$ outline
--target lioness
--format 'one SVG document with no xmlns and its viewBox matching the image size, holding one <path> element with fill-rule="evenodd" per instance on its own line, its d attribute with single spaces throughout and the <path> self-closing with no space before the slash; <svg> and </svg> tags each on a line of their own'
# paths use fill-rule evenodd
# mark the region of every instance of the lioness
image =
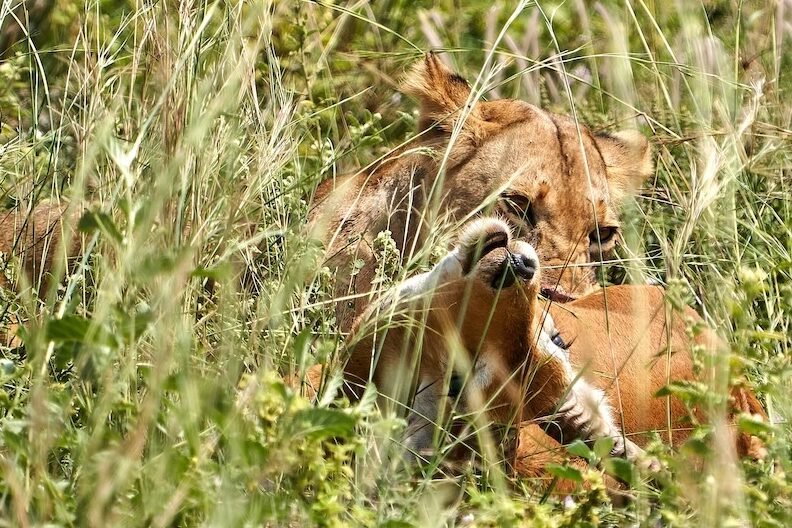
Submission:
<svg viewBox="0 0 792 528">
<path fill-rule="evenodd" d="M 601 392 L 576 377 L 565 352 L 554 342 L 543 321 L 538 298 L 541 273 L 536 252 L 528 243 L 514 240 L 505 221 L 488 218 L 471 223 L 461 234 L 457 246 L 430 271 L 406 280 L 394 295 L 388 296 L 371 306 L 356 322 L 350 336 L 350 355 L 344 367 L 347 394 L 357 400 L 369 380 L 375 383 L 387 408 L 397 403 L 407 409 L 407 448 L 418 455 L 432 449 L 437 428 L 443 426 L 450 415 L 475 415 L 486 423 L 509 424 L 551 415 L 562 431 L 588 440 L 606 436 L 614 438 L 614 453 L 635 460 L 642 451 L 622 435 Z M 306 379 L 309 394 L 315 394 L 320 385 L 323 370 L 319 365 L 308 371 Z M 375 314 L 389 314 L 385 324 Z M 458 433 L 451 418 L 450 434 Z"/>
<path fill-rule="evenodd" d="M 394 152 L 372 168 L 347 177 L 323 182 L 317 190 L 310 218 L 327 248 L 330 266 L 337 268 L 337 298 L 346 300 L 336 305 L 340 329 L 348 331 L 356 315 L 363 312 L 375 273 L 373 241 L 380 232 L 390 230 L 403 258 L 410 257 L 440 217 L 461 223 L 477 211 L 491 208 L 508 221 L 519 238 L 531 233 L 538 235 L 534 244 L 545 269 L 541 289 L 545 295 L 561 302 L 591 292 L 596 286 L 592 264 L 613 248 L 619 235 L 618 207 L 625 196 L 635 191 L 654 169 L 647 140 L 636 131 L 597 136 L 572 118 L 553 114 L 519 100 L 481 101 L 462 78 L 450 71 L 431 53 L 408 74 L 403 90 L 420 101 L 419 135 L 412 142 Z M 355 261 L 363 261 L 363 268 L 350 273 Z"/>
<path fill-rule="evenodd" d="M 671 381 L 695 380 L 691 350 L 696 345 L 712 350 L 724 344 L 707 328 L 692 338 L 688 326 L 702 321 L 690 307 L 680 314 L 667 310 L 662 288 L 651 286 L 613 286 L 561 305 L 552 302 L 543 306 L 537 295 L 541 280 L 535 253 L 528 243 L 511 240 L 508 226 L 502 221 L 482 218 L 464 230 L 455 249 L 429 272 L 412 278 L 401 285 L 395 299 L 388 297 L 374 304 L 356 321 L 350 338 L 354 345 L 343 375 L 353 388 L 347 392 L 356 399 L 367 380 L 373 380 L 388 399 L 408 405 L 408 447 L 419 452 L 431 447 L 435 428 L 448 413 L 446 407 L 463 395 L 457 414 L 486 410 L 488 421 L 521 423 L 515 467 L 518 474 L 533 477 L 544 475 L 547 462 L 562 462 L 566 456 L 560 442 L 609 436 L 616 441 L 615 452 L 635 460 L 652 432 L 657 432 L 673 446 L 685 441 L 691 432 L 690 410 L 677 398 L 652 396 Z M 742 412 L 767 418 L 761 405 L 751 390 L 734 388 L 729 416 Z M 762 459 L 765 448 L 756 436 L 735 432 L 736 454 Z M 373 333 L 365 329 L 373 313 L 392 312 L 390 322 Z M 318 366 L 309 370 L 306 379 L 310 394 L 319 389 L 323 369 Z M 409 304 L 418 294 L 430 295 L 423 305 Z M 425 316 L 425 327 L 412 321 L 416 314 Z M 706 417 L 694 408 L 693 419 L 705 421 Z"/>
</svg>

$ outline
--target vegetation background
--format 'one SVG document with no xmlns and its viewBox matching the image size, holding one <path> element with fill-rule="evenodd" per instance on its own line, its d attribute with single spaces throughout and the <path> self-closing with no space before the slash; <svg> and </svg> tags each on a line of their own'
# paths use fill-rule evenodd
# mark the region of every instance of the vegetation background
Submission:
<svg viewBox="0 0 792 528">
<path fill-rule="evenodd" d="M 69 205 L 88 252 L 73 272 L 61 269 L 37 290 L 0 289 L 0 331 L 22 320 L 20 339 L 0 346 L 0 526 L 373 525 L 391 526 L 508 525 L 789 526 L 792 521 L 790 442 L 790 315 L 792 311 L 792 201 L 792 1 L 782 0 L 435 1 L 226 1 L 6 0 L 0 3 L 0 176 L 0 207 L 26 213 L 45 200 Z M 740 426 L 766 437 L 771 456 L 763 463 L 724 464 L 710 451 L 717 442 L 703 425 L 678 455 L 658 444 L 651 449 L 669 465 L 673 477 L 660 488 L 640 484 L 630 505 L 617 508 L 604 500 L 597 471 L 582 475 L 581 493 L 567 499 L 544 493 L 541 484 L 489 472 L 452 478 L 414 475 L 380 455 L 383 442 L 398 435 L 402 423 L 379 416 L 372 400 L 332 406 L 328 398 L 315 405 L 286 387 L 284 379 L 343 351 L 328 295 L 331 279 L 320 247 L 307 236 L 305 217 L 317 182 L 368 165 L 413 134 L 417 107 L 398 92 L 399 76 L 428 49 L 444 50 L 443 59 L 468 79 L 489 76 L 488 98 L 517 97 L 578 118 L 596 130 L 637 127 L 653 138 L 657 176 L 625 211 L 627 240 L 602 280 L 613 282 L 654 280 L 666 286 L 674 303 L 694 306 L 732 344 L 729 356 L 698 358 L 731 383 L 747 383 L 759 392 L 775 425 L 743 419 Z M 668 388 L 694 404 L 724 398 L 724 385 L 677 384 Z M 382 281 L 411 272 L 391 259 Z M 710 461 L 693 471 L 686 452 Z M 11 254 L 3 272 L 18 280 Z"/>
</svg>

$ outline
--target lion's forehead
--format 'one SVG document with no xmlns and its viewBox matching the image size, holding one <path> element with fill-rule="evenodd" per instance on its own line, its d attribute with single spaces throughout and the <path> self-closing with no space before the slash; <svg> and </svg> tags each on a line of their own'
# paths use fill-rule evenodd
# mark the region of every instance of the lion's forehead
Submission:
<svg viewBox="0 0 792 528">
<path fill-rule="evenodd" d="M 605 164 L 590 131 L 582 124 L 577 126 L 573 120 L 545 112 L 534 108 L 525 119 L 505 129 L 487 141 L 476 161 L 476 172 L 496 175 L 496 186 L 505 186 L 529 196 L 544 194 L 549 198 L 563 199 L 564 203 L 574 203 L 581 206 L 608 206 L 610 201 Z"/>
<path fill-rule="evenodd" d="M 457 204 L 482 202 L 494 192 L 507 192 L 525 197 L 534 204 L 534 214 L 543 227 L 545 239 L 543 253 L 556 246 L 559 254 L 569 254 L 568 241 L 577 241 L 599 225 L 618 225 L 618 216 L 610 196 L 605 163 L 593 135 L 589 129 L 570 118 L 553 114 L 527 104 L 510 106 L 514 112 L 509 125 L 479 145 L 477 151 L 449 183 L 454 187 L 454 200 Z M 579 244 L 581 253 L 587 251 L 588 244 Z"/>
</svg>

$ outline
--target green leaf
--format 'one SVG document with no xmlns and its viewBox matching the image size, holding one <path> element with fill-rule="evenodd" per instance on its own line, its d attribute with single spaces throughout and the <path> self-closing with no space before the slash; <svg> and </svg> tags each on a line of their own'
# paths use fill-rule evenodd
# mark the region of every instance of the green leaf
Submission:
<svg viewBox="0 0 792 528">
<path fill-rule="evenodd" d="M 673 381 L 658 390 L 654 395 L 656 397 L 675 396 L 687 401 L 702 397 L 706 392 L 706 388 L 703 384 L 690 381 Z"/>
<path fill-rule="evenodd" d="M 740 430 L 748 434 L 755 435 L 762 435 L 774 433 L 774 429 L 773 425 L 768 423 L 763 420 L 755 418 L 749 415 L 744 414 L 739 417 L 737 424 Z"/>
<path fill-rule="evenodd" d="M 123 236 L 111 217 L 107 213 L 101 212 L 94 212 L 89 210 L 83 214 L 78 223 L 78 229 L 84 233 L 93 233 L 98 231 L 111 240 L 117 243 L 121 243 Z"/>
<path fill-rule="evenodd" d="M 413 528 L 415 525 L 404 520 L 396 519 L 389 519 L 379 526 L 383 528 Z"/>
<path fill-rule="evenodd" d="M 570 454 L 584 458 L 589 461 L 593 459 L 594 454 L 584 442 L 580 439 L 576 439 L 576 440 L 569 444 L 566 448 Z"/>
<path fill-rule="evenodd" d="M 603 460 L 603 469 L 610 474 L 616 477 L 629 485 L 633 485 L 635 478 L 633 465 L 628 461 L 622 458 L 609 457 Z"/>
<path fill-rule="evenodd" d="M 596 455 L 600 460 L 608 456 L 611 452 L 614 446 L 615 442 L 613 438 L 608 437 L 604 437 L 599 439 L 595 442 L 593 450 Z"/>
<path fill-rule="evenodd" d="M 311 327 L 306 327 L 298 334 L 293 343 L 294 357 L 296 363 L 300 371 L 305 371 L 313 337 L 313 333 Z"/>
<path fill-rule="evenodd" d="M 788 338 L 787 334 L 780 332 L 776 332 L 764 330 L 746 330 L 745 334 L 749 337 L 756 340 L 768 340 L 773 341 L 782 342 Z"/>
<path fill-rule="evenodd" d="M 71 367 L 73 361 L 78 355 L 82 349 L 82 344 L 75 341 L 68 341 L 70 342 L 60 343 L 54 347 L 52 358 L 52 365 L 55 370 L 61 372 L 65 371 Z"/>
<path fill-rule="evenodd" d="M 192 277 L 209 279 L 220 280 L 228 276 L 231 272 L 231 268 L 226 264 L 218 264 L 218 265 L 210 267 L 199 266 L 193 269 L 190 274 Z"/>
<path fill-rule="evenodd" d="M 111 346 L 116 344 L 112 335 L 103 328 L 99 326 L 94 325 L 91 320 L 80 316 L 72 315 L 68 315 L 58 319 L 52 319 L 47 322 L 46 329 L 46 333 L 47 339 L 59 343 L 81 343 L 98 345 L 103 346 Z"/>
<path fill-rule="evenodd" d="M 562 465 L 551 463 L 545 466 L 546 470 L 552 475 L 556 477 L 574 481 L 577 482 L 582 482 L 583 478 L 582 473 L 576 468 L 566 465 Z"/>
<path fill-rule="evenodd" d="M 708 444 L 704 440 L 700 438 L 690 438 L 682 445 L 681 450 L 684 453 L 691 455 L 702 456 L 707 455 L 710 451 Z"/>
<path fill-rule="evenodd" d="M 300 433 L 310 438 L 318 439 L 334 437 L 349 438 L 353 435 L 356 422 L 355 418 L 347 414 L 340 410 L 323 408 L 308 408 L 297 412 L 294 418 L 295 422 L 299 424 Z"/>
<path fill-rule="evenodd" d="M 134 343 L 148 328 L 154 319 L 154 315 L 150 308 L 146 306 L 139 306 L 133 311 L 124 310 L 119 306 L 117 306 L 115 312 L 117 326 L 117 330 L 116 334 L 123 343 L 128 344 Z"/>
<path fill-rule="evenodd" d="M 70 315 L 59 319 L 55 319 L 48 321 L 46 328 L 47 339 L 58 342 L 84 342 L 91 326 L 91 321 L 82 317 Z"/>
<path fill-rule="evenodd" d="M 169 273 L 176 269 L 184 255 L 173 251 L 164 251 L 156 254 L 148 255 L 141 261 L 134 271 L 136 276 L 150 279 L 156 276 Z"/>
</svg>

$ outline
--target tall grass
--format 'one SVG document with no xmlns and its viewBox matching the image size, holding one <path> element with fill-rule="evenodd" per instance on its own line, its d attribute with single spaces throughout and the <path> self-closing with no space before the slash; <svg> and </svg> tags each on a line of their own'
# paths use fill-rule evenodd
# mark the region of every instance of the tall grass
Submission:
<svg viewBox="0 0 792 528">
<path fill-rule="evenodd" d="M 86 253 L 75 269 L 56 268 L 57 278 L 32 290 L 13 265 L 5 270 L 23 282 L 19 292 L 2 288 L 0 334 L 22 321 L 21 340 L 0 348 L 0 525 L 352 525 L 537 524 L 654 523 L 660 518 L 672 525 L 787 525 L 790 521 L 789 415 L 792 218 L 789 175 L 792 8 L 788 1 L 620 2 L 533 4 L 515 12 L 509 2 L 427 3 L 402 2 L 184 2 L 55 2 L 45 26 L 15 45 L 0 67 L 0 198 L 22 218 L 45 199 L 70 205 Z M 304 222 L 317 182 L 364 167 L 413 134 L 415 107 L 395 90 L 399 76 L 424 48 L 446 46 L 446 59 L 469 79 L 487 79 L 486 94 L 529 99 L 601 130 L 638 126 L 655 139 L 657 178 L 625 212 L 626 245 L 603 273 L 603 281 L 660 282 L 678 304 L 694 306 L 732 345 L 728 355 L 698 358 L 700 367 L 717 373 L 715 387 L 685 386 L 681 395 L 693 404 L 723 406 L 728 383 L 747 383 L 761 394 L 775 424 L 769 428 L 745 419 L 742 426 L 768 435 L 768 462 L 723 464 L 712 453 L 700 470 L 691 471 L 686 456 L 655 446 L 675 477 L 660 490 L 647 489 L 626 509 L 599 503 L 596 484 L 567 503 L 541 494 L 535 484 L 471 473 L 460 479 L 415 475 L 387 455 L 404 424 L 378 414 L 371 397 L 353 405 L 325 398 L 314 406 L 283 383 L 311 365 L 342 356 L 342 338 L 336 330 L 330 294 L 332 278 Z M 398 261 L 382 271 L 388 279 L 408 273 Z M 2 3 L 0 18 L 9 25 L 11 2 Z M 701 427 L 696 438 L 729 434 Z"/>
</svg>

